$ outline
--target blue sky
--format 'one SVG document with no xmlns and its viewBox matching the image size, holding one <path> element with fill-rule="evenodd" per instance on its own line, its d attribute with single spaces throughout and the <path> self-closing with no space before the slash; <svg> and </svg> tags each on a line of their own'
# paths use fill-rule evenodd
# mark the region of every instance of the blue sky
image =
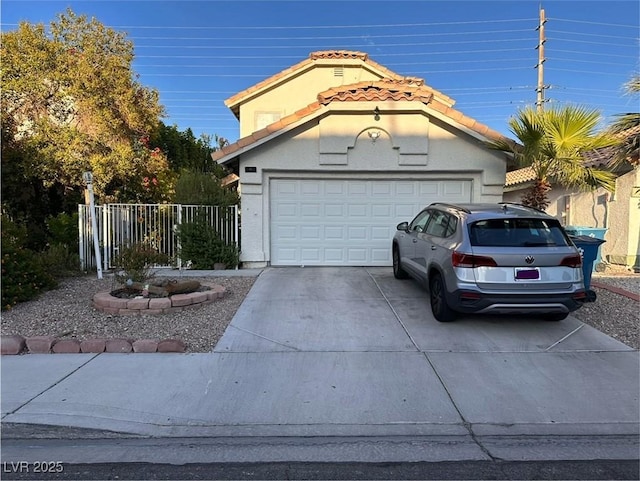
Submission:
<svg viewBox="0 0 640 481">
<path fill-rule="evenodd" d="M 498 131 L 510 136 L 507 121 L 521 107 L 534 104 L 536 98 L 539 6 L 543 7 L 547 16 L 544 72 L 545 96 L 549 104 L 579 104 L 600 110 L 606 123 L 617 113 L 639 110 L 638 98 L 624 95 L 623 84 L 640 71 L 640 1 L 553 0 L 544 2 L 523 0 L 499 1 L 381 1 L 377 0 L 271 1 L 65 1 L 1 0 L 2 31 L 15 30 L 19 21 L 48 24 L 68 7 L 126 34 L 135 46 L 134 68 L 143 84 L 157 89 L 168 115 L 163 121 L 182 130 L 190 127 L 197 137 L 202 133 L 217 134 L 233 142 L 239 137 L 237 120 L 224 105 L 225 99 L 307 58 L 312 51 L 339 49 L 367 52 L 373 60 L 400 74 L 424 78 L 426 83 L 456 100 L 455 108 Z"/>
</svg>

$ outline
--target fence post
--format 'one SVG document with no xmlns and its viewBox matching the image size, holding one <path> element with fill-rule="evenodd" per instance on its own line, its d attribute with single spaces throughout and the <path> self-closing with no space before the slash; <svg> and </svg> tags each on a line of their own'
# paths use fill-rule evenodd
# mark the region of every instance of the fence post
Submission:
<svg viewBox="0 0 640 481">
<path fill-rule="evenodd" d="M 84 236 L 84 212 L 83 205 L 79 203 L 78 208 L 78 221 L 79 243 L 79 250 L 80 266 L 81 270 L 88 270 L 87 261 L 84 250 L 85 239 Z"/>
<path fill-rule="evenodd" d="M 180 253 L 180 237 L 178 234 L 179 229 L 182 223 L 182 204 L 177 204 L 177 223 L 174 229 L 174 233 L 176 240 L 176 251 L 177 265 L 179 270 L 182 270 L 182 261 Z"/>
<path fill-rule="evenodd" d="M 91 172 L 86 172 L 82 175 L 87 187 L 89 194 L 90 207 L 91 211 L 90 213 L 91 217 L 95 251 L 97 268 L 97 275 L 98 279 L 103 279 L 101 262 L 100 256 L 99 235 L 97 231 L 97 224 L 95 208 L 94 201 L 94 195 L 92 182 L 93 180 L 93 176 Z"/>
</svg>

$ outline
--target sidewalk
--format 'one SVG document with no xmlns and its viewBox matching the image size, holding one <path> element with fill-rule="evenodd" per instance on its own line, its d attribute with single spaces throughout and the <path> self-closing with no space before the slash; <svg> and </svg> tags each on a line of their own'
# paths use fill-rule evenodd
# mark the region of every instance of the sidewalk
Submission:
<svg viewBox="0 0 640 481">
<path fill-rule="evenodd" d="M 339 268 L 267 269 L 260 275 L 214 352 L 205 354 L 96 354 L 8 356 L 2 359 L 2 410 L 3 434 L 2 461 L 54 459 L 66 462 L 171 462 L 346 461 L 372 462 L 635 459 L 639 458 L 639 352 L 570 317 L 559 324 L 523 319 L 461 319 L 454 323 L 438 323 L 430 316 L 427 297 L 417 283 L 396 281 L 386 269 Z M 52 435 L 73 438 L 61 444 L 35 438 Z M 39 425 L 60 426 L 45 431 Z"/>
</svg>

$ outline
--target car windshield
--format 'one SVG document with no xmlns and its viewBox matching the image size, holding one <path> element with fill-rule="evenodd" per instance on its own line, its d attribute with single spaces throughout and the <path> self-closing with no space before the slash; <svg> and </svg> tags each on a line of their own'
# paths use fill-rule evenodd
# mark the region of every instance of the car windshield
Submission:
<svg viewBox="0 0 640 481">
<path fill-rule="evenodd" d="M 473 246 L 527 247 L 550 246 L 569 246 L 568 240 L 557 220 L 553 219 L 503 218 L 478 221 L 470 225 L 470 239 Z"/>
</svg>

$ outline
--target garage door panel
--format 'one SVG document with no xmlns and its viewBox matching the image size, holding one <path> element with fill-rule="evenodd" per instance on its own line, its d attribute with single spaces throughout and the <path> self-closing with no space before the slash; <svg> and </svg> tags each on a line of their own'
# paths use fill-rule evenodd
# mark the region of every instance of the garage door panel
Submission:
<svg viewBox="0 0 640 481">
<path fill-rule="evenodd" d="M 432 183 L 434 184 L 420 184 L 419 189 L 420 195 L 425 195 L 434 196 L 438 195 L 439 191 L 440 184 L 436 183 Z"/>
<path fill-rule="evenodd" d="M 321 233 L 321 226 L 317 225 L 318 226 L 300 226 L 300 236 L 301 240 L 323 240 Z"/>
<path fill-rule="evenodd" d="M 368 218 L 368 206 L 365 204 L 347 204 L 346 207 L 349 218 Z"/>
<path fill-rule="evenodd" d="M 348 239 L 356 241 L 366 241 L 368 237 L 368 227 L 363 227 L 351 226 L 348 230 Z"/>
<path fill-rule="evenodd" d="M 325 215 L 331 217 L 343 217 L 345 214 L 345 205 L 343 204 L 326 204 L 325 207 Z"/>
<path fill-rule="evenodd" d="M 399 222 L 411 220 L 422 207 L 436 201 L 467 202 L 471 201 L 471 181 L 397 180 L 272 179 L 270 193 L 271 265 L 344 265 L 391 266 L 390 244 L 395 231 L 395 227 Z"/>
<path fill-rule="evenodd" d="M 330 241 L 331 240 L 346 240 L 345 233 L 345 228 L 342 226 L 325 226 L 325 239 Z"/>
<path fill-rule="evenodd" d="M 418 192 L 416 191 L 417 185 L 413 182 L 398 182 L 396 185 L 396 194 L 406 196 L 415 196 Z"/>
<path fill-rule="evenodd" d="M 393 235 L 390 227 L 376 226 L 371 227 L 371 239 L 375 241 L 380 240 L 387 240 L 394 236 Z"/>
<path fill-rule="evenodd" d="M 348 181 L 347 186 L 347 191 L 349 196 L 367 196 L 368 192 L 367 186 L 367 182 L 363 181 Z"/>
<path fill-rule="evenodd" d="M 392 210 L 393 206 L 389 204 L 375 204 L 371 206 L 371 215 L 374 217 L 390 217 Z"/>
</svg>

